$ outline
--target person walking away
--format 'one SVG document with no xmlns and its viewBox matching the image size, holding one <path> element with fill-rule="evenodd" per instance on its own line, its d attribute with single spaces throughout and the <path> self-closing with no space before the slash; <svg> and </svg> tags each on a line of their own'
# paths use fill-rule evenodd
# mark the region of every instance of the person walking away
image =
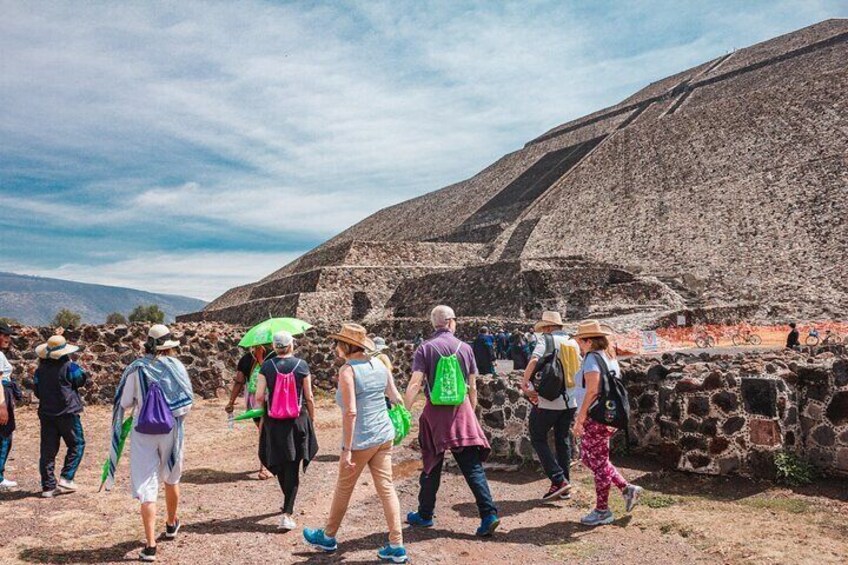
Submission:
<svg viewBox="0 0 848 565">
<path fill-rule="evenodd" d="M 13 433 L 16 429 L 15 412 L 15 402 L 22 398 L 20 390 L 17 385 L 12 379 L 13 368 L 6 357 L 4 351 L 8 350 L 11 344 L 11 336 L 15 334 L 14 330 L 5 322 L 0 322 L 0 390 L 0 439 L 0 492 L 7 491 L 17 488 L 18 483 L 5 477 L 5 468 L 12 446 Z"/>
<path fill-rule="evenodd" d="M 572 453 L 571 428 L 577 408 L 574 378 L 581 362 L 579 345 L 563 331 L 563 322 L 559 312 L 545 311 L 534 327 L 535 332 L 542 334 L 533 351 L 521 383 L 522 390 L 533 405 L 529 418 L 529 428 L 532 445 L 546 474 L 552 483 L 542 497 L 543 501 L 557 497 L 570 499 L 570 469 Z M 564 382 L 561 396 L 553 400 L 540 396 L 533 386 L 532 378 L 536 374 L 540 360 L 550 354 L 554 355 L 552 362 L 559 362 L 562 368 Z M 556 458 L 548 445 L 548 434 L 553 429 Z"/>
<path fill-rule="evenodd" d="M 399 500 L 393 482 L 391 456 L 395 433 L 383 397 L 389 395 L 395 403 L 402 400 L 391 384 L 392 379 L 383 363 L 372 358 L 375 347 L 365 328 L 357 324 L 344 324 L 339 332 L 329 335 L 335 342 L 335 353 L 344 363 L 339 372 L 336 399 L 342 413 L 342 442 L 338 476 L 328 519 L 323 529 L 304 528 L 303 535 L 307 543 L 326 552 L 337 551 L 336 535 L 347 511 L 356 482 L 366 465 L 370 470 L 375 489 L 381 501 L 389 533 L 389 543 L 378 550 L 377 555 L 381 560 L 404 564 L 409 559 L 403 542 Z"/>
<path fill-rule="evenodd" d="M 36 347 L 35 352 L 40 361 L 34 376 L 33 392 L 39 400 L 38 414 L 41 426 L 39 470 L 41 475 L 42 497 L 51 498 L 58 494 L 74 492 L 78 489 L 73 480 L 81 462 L 86 447 L 80 415 L 83 411 L 83 404 L 78 391 L 87 382 L 87 375 L 81 367 L 71 360 L 70 356 L 80 349 L 76 346 L 68 344 L 61 328 L 47 342 Z M 61 441 L 65 443 L 67 450 L 57 487 L 54 468 Z"/>
<path fill-rule="evenodd" d="M 276 356 L 263 363 L 258 379 L 255 397 L 257 404 L 266 407 L 260 434 L 259 457 L 264 467 L 277 478 L 283 494 L 282 515 L 278 529 L 288 531 L 297 527 L 293 517 L 295 501 L 299 485 L 299 476 L 301 465 L 304 471 L 318 452 L 318 445 L 313 425 L 315 413 L 310 371 L 306 362 L 293 355 L 294 339 L 290 333 L 282 331 L 273 335 L 273 346 Z"/>
<path fill-rule="evenodd" d="M 472 347 L 476 363 L 480 374 L 489 375 L 495 375 L 493 339 L 487 327 L 484 326 L 480 328 L 478 336 L 476 337 Z"/>
<path fill-rule="evenodd" d="M 476 531 L 476 536 L 487 537 L 493 534 L 501 522 L 482 466 L 492 450 L 475 415 L 477 400 L 476 380 L 478 372 L 471 347 L 456 337 L 456 315 L 449 306 L 439 305 L 430 314 L 435 333 L 415 353 L 412 366 L 413 374 L 405 395 L 406 407 L 410 412 L 423 385 L 426 403 L 419 420 L 419 441 L 424 467 L 419 479 L 418 510 L 407 514 L 407 523 L 417 527 L 433 527 L 436 499 L 439 488 L 445 453 L 451 452 L 475 498 L 481 522 Z"/>
<path fill-rule="evenodd" d="M 598 422 L 589 417 L 589 409 L 600 394 L 601 372 L 605 365 L 610 377 L 619 378 L 620 372 L 619 362 L 608 355 L 610 330 L 603 328 L 596 320 L 585 320 L 578 325 L 578 330 L 574 337 L 584 356 L 581 368 L 576 377 L 576 392 L 578 407 L 578 414 L 574 427 L 574 435 L 581 439 L 581 459 L 584 465 L 593 472 L 596 494 L 595 508 L 581 519 L 581 523 L 588 526 L 608 525 L 614 521 L 614 516 L 608 505 L 609 491 L 613 484 L 621 491 L 625 501 L 626 511 L 630 512 L 640 498 L 642 488 L 628 483 L 609 460 L 609 440 L 616 430 Z"/>
<path fill-rule="evenodd" d="M 266 355 L 265 346 L 253 346 L 239 360 L 229 401 L 225 408 L 226 414 L 232 414 L 236 400 L 244 391 L 245 405 L 245 410 L 251 410 L 260 406 L 256 399 L 256 394 L 258 378 L 261 368 L 266 359 L 273 357 L 273 353 Z M 265 467 L 260 465 L 260 470 L 257 476 L 258 480 L 266 480 L 273 476 Z M 261 418 L 254 418 L 254 422 L 261 433 Z"/>
<path fill-rule="evenodd" d="M 513 362 L 513 370 L 524 370 L 526 367 L 528 362 L 526 350 L 526 340 L 523 333 L 516 329 L 513 332 L 510 338 L 510 351 Z"/>
<path fill-rule="evenodd" d="M 797 328 L 797 324 L 794 322 L 789 323 L 790 331 L 787 337 L 786 348 L 796 350 L 800 350 L 800 345 L 799 332 Z"/>
<path fill-rule="evenodd" d="M 508 341 L 508 336 L 502 327 L 498 332 L 496 338 L 497 351 L 498 355 L 498 359 L 502 360 L 506 360 L 508 357 L 508 351 L 509 345 Z"/>
<path fill-rule="evenodd" d="M 118 455 L 116 451 L 126 411 L 135 415 L 130 437 L 130 479 L 132 495 L 141 503 L 141 517 L 144 528 L 146 544 L 139 556 L 142 561 L 155 561 L 157 549 L 155 530 L 157 497 L 160 482 L 164 482 L 166 505 L 166 523 L 164 539 L 175 539 L 181 527 L 178 512 L 180 493 L 179 485 L 184 463 L 185 419 L 193 404 L 193 388 L 185 367 L 175 355 L 180 345 L 167 326 L 156 324 L 149 329 L 143 357 L 134 361 L 125 369 L 118 387 L 113 411 L 112 434 L 109 467 L 106 483 L 107 490 L 112 489 Z"/>
</svg>

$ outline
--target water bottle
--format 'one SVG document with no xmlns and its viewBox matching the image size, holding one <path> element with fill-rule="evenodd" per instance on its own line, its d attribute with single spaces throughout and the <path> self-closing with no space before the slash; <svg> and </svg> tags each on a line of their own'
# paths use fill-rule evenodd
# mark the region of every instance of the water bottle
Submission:
<svg viewBox="0 0 848 565">
<path fill-rule="evenodd" d="M 233 430 L 234 428 L 234 415 L 232 412 L 228 414 L 227 420 L 227 424 L 228 430 Z"/>
</svg>

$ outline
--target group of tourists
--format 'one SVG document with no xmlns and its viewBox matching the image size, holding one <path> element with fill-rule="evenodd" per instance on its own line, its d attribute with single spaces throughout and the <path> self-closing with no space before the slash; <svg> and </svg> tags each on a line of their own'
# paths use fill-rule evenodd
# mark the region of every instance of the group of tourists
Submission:
<svg viewBox="0 0 848 565">
<path fill-rule="evenodd" d="M 337 551 L 339 533 L 359 476 L 367 466 L 387 523 L 388 543 L 378 549 L 379 559 L 399 563 L 409 560 L 403 539 L 401 508 L 392 476 L 392 453 L 396 432 L 387 408 L 400 405 L 411 411 L 422 391 L 426 400 L 419 419 L 418 441 L 422 459 L 417 509 L 407 512 L 405 522 L 415 528 L 433 527 L 445 456 L 450 451 L 476 501 L 480 522 L 475 535 L 491 537 L 501 523 L 483 465 L 492 450 L 476 415 L 478 366 L 476 348 L 456 337 L 457 318 L 450 306 L 436 306 L 430 315 L 434 333 L 415 348 L 409 385 L 402 396 L 395 383 L 391 361 L 384 353 L 385 340 L 370 338 L 365 327 L 347 323 L 330 336 L 340 363 L 336 400 L 340 408 L 342 436 L 337 477 L 329 513 L 321 527 L 302 529 L 306 543 L 326 552 Z M 595 321 L 580 322 L 575 336 L 567 336 L 559 312 L 545 312 L 534 328 L 533 347 L 528 356 L 520 388 L 532 404 L 529 424 L 532 443 L 551 485 L 541 499 L 569 498 L 572 441 L 579 441 L 581 461 L 595 475 L 596 505 L 580 522 L 591 527 L 614 521 L 608 502 L 611 486 L 621 490 L 628 513 L 637 502 L 642 488 L 626 482 L 609 460 L 609 439 L 616 430 L 595 413 L 598 402 L 621 371 L 609 342 L 611 330 Z M 111 450 L 104 474 L 105 488 L 111 489 L 125 438 L 130 441 L 130 489 L 140 503 L 146 543 L 139 559 L 154 562 L 157 549 L 155 520 L 159 485 L 164 482 L 166 507 L 165 539 L 175 539 L 181 527 L 178 512 L 185 437 L 185 419 L 193 404 L 193 389 L 185 368 L 176 356 L 179 343 L 164 324 L 150 327 L 144 355 L 126 366 L 117 388 L 113 410 Z M 269 348 L 254 347 L 240 360 L 226 412 L 232 413 L 237 398 L 243 393 L 248 408 L 265 408 L 258 421 L 260 476 L 277 478 L 283 496 L 279 530 L 295 530 L 294 510 L 301 475 L 318 454 L 311 372 L 308 362 L 294 355 L 296 343 L 291 333 L 277 332 Z M 73 479 L 83 455 L 85 443 L 79 415 L 83 408 L 78 389 L 86 384 L 86 373 L 70 357 L 77 349 L 58 333 L 35 350 L 40 359 L 34 387 L 40 401 L 42 497 L 77 490 Z M 4 390 L 0 418 L 0 488 L 13 488 L 17 485 L 2 474 L 14 431 L 14 402 L 18 396 L 7 359 L 0 352 L 0 369 Z M 57 483 L 54 477 L 54 462 L 61 438 L 69 448 Z M 483 328 L 480 341 L 497 357 L 497 338 Z M 12 329 L 0 324 L 0 351 L 8 347 Z M 553 429 L 555 454 L 546 438 Z M 126 430 L 130 414 L 134 417 L 131 432 Z"/>
</svg>

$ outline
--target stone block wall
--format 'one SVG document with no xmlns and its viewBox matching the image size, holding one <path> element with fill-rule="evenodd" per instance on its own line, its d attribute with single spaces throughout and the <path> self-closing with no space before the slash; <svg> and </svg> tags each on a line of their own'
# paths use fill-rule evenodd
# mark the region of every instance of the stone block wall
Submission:
<svg viewBox="0 0 848 565">
<path fill-rule="evenodd" d="M 666 354 L 661 358 L 634 358 L 622 361 L 622 372 L 630 394 L 632 414 L 630 430 L 631 446 L 657 457 L 668 468 L 704 474 L 737 474 L 766 478 L 775 477 L 775 456 L 780 452 L 790 452 L 805 458 L 826 474 L 848 475 L 848 359 L 822 353 L 816 356 L 792 352 L 769 352 L 732 355 L 700 355 Z M 519 393 L 520 374 L 482 378 L 478 384 L 480 395 L 479 416 L 497 456 L 533 458 L 526 422 L 529 404 Z"/>
</svg>

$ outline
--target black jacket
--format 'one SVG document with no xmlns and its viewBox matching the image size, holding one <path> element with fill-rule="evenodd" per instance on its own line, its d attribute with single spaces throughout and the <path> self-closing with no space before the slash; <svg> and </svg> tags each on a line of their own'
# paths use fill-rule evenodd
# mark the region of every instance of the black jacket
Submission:
<svg viewBox="0 0 848 565">
<path fill-rule="evenodd" d="M 80 367 L 71 361 L 66 355 L 58 360 L 49 359 L 41 360 L 35 374 L 34 385 L 34 392 L 40 402 L 38 411 L 39 415 L 48 416 L 59 416 L 69 414 L 78 414 L 83 411 L 83 404 L 77 390 L 87 382 L 87 375 Z"/>
</svg>

